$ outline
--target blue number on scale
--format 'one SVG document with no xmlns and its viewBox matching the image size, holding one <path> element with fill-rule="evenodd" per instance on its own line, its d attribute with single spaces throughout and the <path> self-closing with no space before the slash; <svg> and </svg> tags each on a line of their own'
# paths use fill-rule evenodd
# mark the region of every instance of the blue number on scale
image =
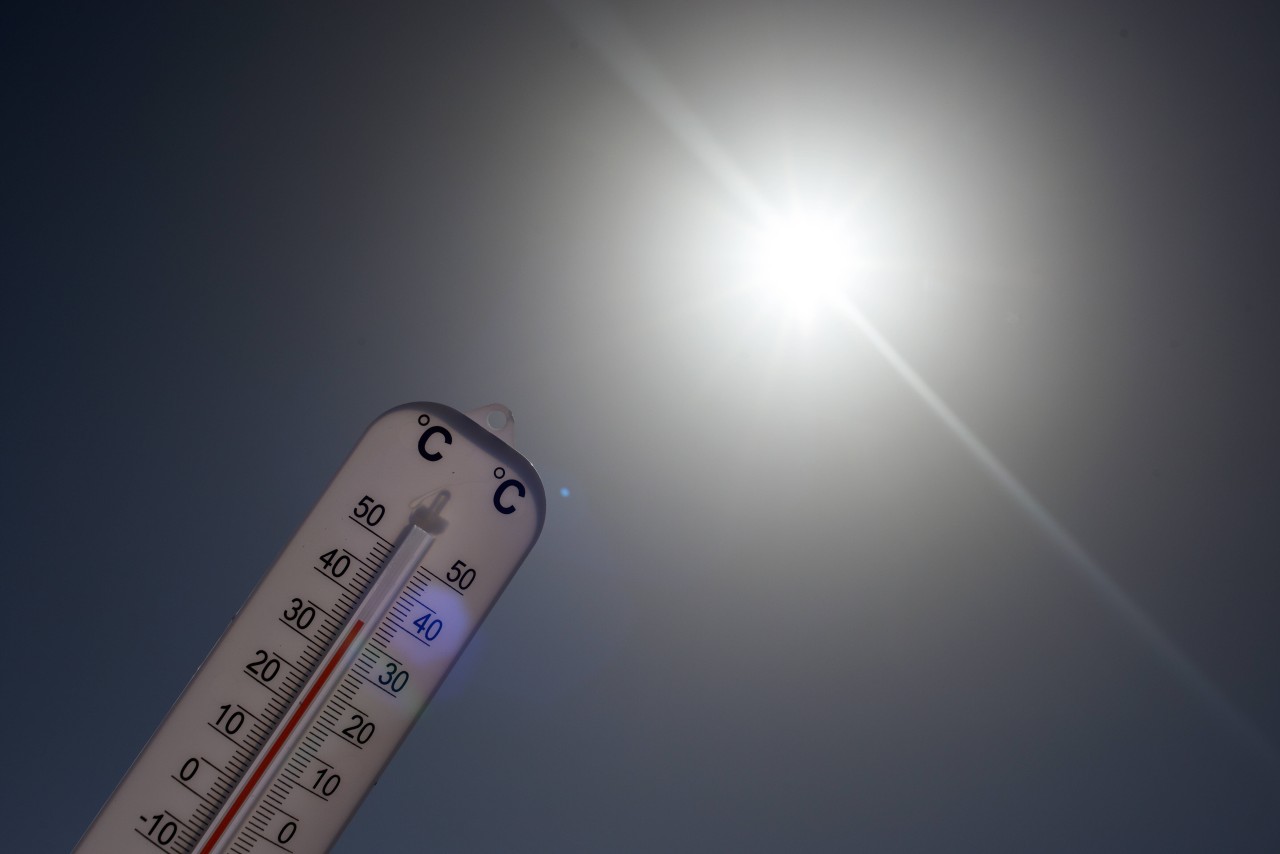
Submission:
<svg viewBox="0 0 1280 854">
<path fill-rule="evenodd" d="M 443 625 L 441 620 L 435 617 L 434 612 L 429 611 L 413 622 L 418 634 L 428 641 L 434 640 L 439 634 L 442 629 Z"/>
</svg>

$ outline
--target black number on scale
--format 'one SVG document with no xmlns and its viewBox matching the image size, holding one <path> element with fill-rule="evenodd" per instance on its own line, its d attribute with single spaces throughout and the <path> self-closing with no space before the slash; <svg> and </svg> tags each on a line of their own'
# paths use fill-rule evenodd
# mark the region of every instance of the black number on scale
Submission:
<svg viewBox="0 0 1280 854">
<path fill-rule="evenodd" d="M 199 762 L 197 758 L 193 757 L 187 760 L 183 765 L 178 775 L 183 782 L 188 782 L 193 779 L 199 768 Z"/>
<path fill-rule="evenodd" d="M 279 671 L 281 663 L 279 659 L 270 657 L 266 651 L 259 649 L 255 654 L 259 657 L 246 665 L 246 669 L 260 679 L 264 684 L 273 680 Z"/>
<path fill-rule="evenodd" d="M 294 835 L 297 829 L 297 825 L 295 821 L 290 821 L 282 826 L 277 836 L 278 842 L 282 845 L 287 843 Z"/>
<path fill-rule="evenodd" d="M 333 795 L 339 787 L 341 780 L 340 776 L 332 772 L 332 769 L 321 768 L 317 772 L 317 777 L 312 787 L 313 791 L 316 791 L 326 797 Z"/>
<path fill-rule="evenodd" d="M 475 578 L 476 574 L 475 570 L 467 565 L 461 560 L 456 560 L 447 574 L 447 581 L 451 583 L 455 583 L 459 589 L 466 590 L 471 585 Z"/>
<path fill-rule="evenodd" d="M 314 608 L 310 606 L 304 606 L 303 600 L 296 598 L 291 599 L 292 608 L 283 614 L 285 620 L 296 625 L 300 629 L 306 629 L 314 620 L 316 613 Z"/>
<path fill-rule="evenodd" d="M 156 841 L 162 845 L 166 845 L 172 841 L 176 835 L 178 828 L 176 822 L 170 820 L 166 822 L 164 814 L 159 814 L 151 817 L 152 826 L 147 831 L 147 837 Z"/>
<path fill-rule="evenodd" d="M 367 495 L 362 498 L 357 506 L 353 510 L 354 516 L 358 519 L 364 519 L 370 527 L 376 526 L 382 519 L 385 514 L 385 507 L 380 504 L 374 503 L 374 499 Z"/>
<path fill-rule="evenodd" d="M 335 579 L 343 576 L 350 566 L 351 561 L 349 556 L 345 554 L 339 554 L 337 548 L 326 553 L 319 558 L 325 568 Z"/>
<path fill-rule="evenodd" d="M 407 683 L 409 676 L 408 672 L 404 670 L 400 670 L 398 665 L 393 662 L 386 663 L 386 672 L 378 680 L 379 684 L 389 687 L 391 691 L 397 693 L 403 689 Z"/>
<path fill-rule="evenodd" d="M 347 736 L 352 739 L 357 743 L 362 745 L 368 742 L 375 730 L 375 726 L 371 721 L 367 721 L 362 714 L 351 714 L 351 720 L 355 722 L 341 731 L 343 735 Z"/>
<path fill-rule="evenodd" d="M 243 725 L 245 718 L 244 712 L 238 711 L 230 711 L 233 707 L 230 704 L 219 707 L 221 711 L 215 723 L 225 732 L 229 735 L 235 734 Z"/>
</svg>

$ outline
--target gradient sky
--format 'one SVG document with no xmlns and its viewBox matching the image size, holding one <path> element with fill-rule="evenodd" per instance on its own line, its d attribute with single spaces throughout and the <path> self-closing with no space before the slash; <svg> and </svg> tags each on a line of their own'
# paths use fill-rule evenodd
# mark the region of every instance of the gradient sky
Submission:
<svg viewBox="0 0 1280 854">
<path fill-rule="evenodd" d="M 1269 852 L 1280 850 L 1280 342 L 1276 329 L 1280 177 L 1279 22 L 1263 4 L 1172 12 L 1165 3 L 485 3 L 395 5 L 338 13 L 259 3 L 120 11 L 47 5 L 5 16 L 4 371 L 8 682 L 3 705 L 7 846 L 14 851 L 69 850 L 369 421 L 402 401 L 433 400 L 465 410 L 497 400 L 515 411 L 518 447 L 540 470 L 551 501 L 543 537 L 335 851 L 502 851 Z M 850 284 L 851 313 L 828 312 L 798 330 L 740 286 L 761 214 L 807 206 L 844 212 L 881 261 Z"/>
</svg>

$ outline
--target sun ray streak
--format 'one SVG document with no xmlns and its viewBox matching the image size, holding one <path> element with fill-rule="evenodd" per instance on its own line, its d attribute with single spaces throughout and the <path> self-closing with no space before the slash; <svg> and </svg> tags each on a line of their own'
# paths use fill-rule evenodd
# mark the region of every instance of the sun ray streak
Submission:
<svg viewBox="0 0 1280 854">
<path fill-rule="evenodd" d="M 643 49 L 632 39 L 616 16 L 600 4 L 571 0 L 555 0 L 552 4 L 566 22 L 582 37 L 601 60 L 606 63 L 634 95 L 642 101 L 667 129 L 724 187 L 752 215 L 761 219 L 769 217 L 771 208 L 752 183 L 737 167 L 732 159 Z"/>
<path fill-rule="evenodd" d="M 1236 707 L 1230 700 L 1137 603 L 1132 600 L 1088 551 L 1000 461 L 908 363 L 847 296 L 837 305 L 890 367 L 973 458 L 982 470 L 1009 498 L 1035 528 L 1058 549 L 1104 604 L 1150 648 L 1183 686 L 1204 704 L 1215 717 L 1238 733 L 1274 773 L 1280 773 L 1280 757 L 1269 737 Z"/>
</svg>

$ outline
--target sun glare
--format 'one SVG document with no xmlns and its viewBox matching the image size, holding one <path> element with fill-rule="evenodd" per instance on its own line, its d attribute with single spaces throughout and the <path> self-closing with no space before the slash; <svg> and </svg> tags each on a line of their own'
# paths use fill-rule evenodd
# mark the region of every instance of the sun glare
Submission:
<svg viewBox="0 0 1280 854">
<path fill-rule="evenodd" d="M 764 310 L 802 328 L 810 326 L 820 313 L 827 309 L 847 285 L 852 272 L 853 252 L 851 237 L 842 219 L 832 215 L 816 213 L 794 213 L 774 220 L 761 229 L 757 236 L 750 279 Z"/>
</svg>

